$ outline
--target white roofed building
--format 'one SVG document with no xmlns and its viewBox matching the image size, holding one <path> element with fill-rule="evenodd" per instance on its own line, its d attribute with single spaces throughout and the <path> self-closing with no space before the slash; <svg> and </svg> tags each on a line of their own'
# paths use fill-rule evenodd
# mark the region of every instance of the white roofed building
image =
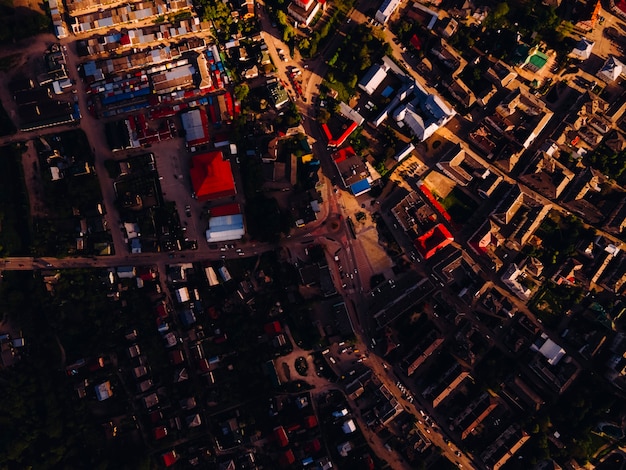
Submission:
<svg viewBox="0 0 626 470">
<path fill-rule="evenodd" d="M 609 57 L 603 66 L 598 73 L 597 76 L 604 81 L 608 83 L 612 83 L 625 72 L 625 65 L 620 61 L 613 56 L 609 56 Z"/>
<path fill-rule="evenodd" d="M 591 55 L 595 42 L 591 41 L 584 37 L 578 41 L 578 42 L 570 54 L 570 56 L 577 59 L 584 60 L 588 59 Z"/>
<path fill-rule="evenodd" d="M 386 64 L 373 64 L 368 70 L 361 80 L 359 81 L 358 86 L 369 95 L 373 94 L 387 76 L 389 68 Z"/>
<path fill-rule="evenodd" d="M 375 20 L 382 24 L 386 24 L 401 3 L 401 0 L 385 0 L 377 11 L 375 15 Z"/>
</svg>

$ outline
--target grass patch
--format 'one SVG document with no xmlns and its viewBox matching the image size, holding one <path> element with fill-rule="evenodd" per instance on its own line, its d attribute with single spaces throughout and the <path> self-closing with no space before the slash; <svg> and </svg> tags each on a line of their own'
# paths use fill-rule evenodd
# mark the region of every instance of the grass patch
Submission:
<svg viewBox="0 0 626 470">
<path fill-rule="evenodd" d="M 453 220 L 457 223 L 461 224 L 467 222 L 477 209 L 477 204 L 466 196 L 461 190 L 455 187 L 447 196 L 440 201 L 442 205 L 447 211 Z"/>
<path fill-rule="evenodd" d="M 31 239 L 29 200 L 25 183 L 21 159 L 23 148 L 20 143 L 1 148 L 0 153 L 4 157 L 0 159 L 0 255 L 7 256 L 24 255 L 28 253 Z"/>
</svg>

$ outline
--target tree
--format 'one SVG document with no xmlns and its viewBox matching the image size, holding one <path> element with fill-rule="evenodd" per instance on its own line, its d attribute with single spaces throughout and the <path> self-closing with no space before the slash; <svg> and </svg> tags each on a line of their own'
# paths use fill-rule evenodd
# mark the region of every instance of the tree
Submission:
<svg viewBox="0 0 626 470">
<path fill-rule="evenodd" d="M 320 109 L 317 118 L 318 123 L 322 124 L 326 124 L 329 120 L 331 116 L 327 109 Z"/>
<path fill-rule="evenodd" d="M 494 20 L 499 20 L 503 18 L 509 13 L 510 9 L 507 3 L 506 2 L 502 2 L 498 4 L 497 4 L 492 14 Z"/>
<path fill-rule="evenodd" d="M 236 98 L 241 102 L 242 102 L 246 99 L 248 95 L 250 90 L 248 85 L 244 83 L 243 83 L 236 85 L 234 88 L 234 93 Z"/>
</svg>

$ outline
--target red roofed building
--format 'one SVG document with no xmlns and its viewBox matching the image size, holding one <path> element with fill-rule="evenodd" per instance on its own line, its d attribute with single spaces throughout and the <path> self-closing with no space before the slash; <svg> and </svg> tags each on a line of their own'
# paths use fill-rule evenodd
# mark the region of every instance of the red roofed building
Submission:
<svg viewBox="0 0 626 470">
<path fill-rule="evenodd" d="M 309 453 L 313 453 L 317 452 L 321 450 L 321 445 L 320 441 L 317 438 L 312 441 L 306 444 L 305 447 L 305 452 Z"/>
<path fill-rule="evenodd" d="M 344 131 L 340 136 L 336 137 L 333 136 L 327 124 L 322 124 L 322 129 L 328 141 L 328 147 L 340 147 L 347 139 L 350 135 L 358 126 L 357 122 L 351 121 Z"/>
<path fill-rule="evenodd" d="M 200 201 L 204 201 L 236 195 L 235 185 L 230 162 L 224 159 L 222 152 L 218 150 L 192 156 L 190 172 L 191 180 L 196 198 Z"/>
<path fill-rule="evenodd" d="M 265 324 L 264 329 L 266 334 L 271 335 L 273 335 L 278 334 L 282 332 L 282 327 L 279 321 L 275 321 Z"/>
<path fill-rule="evenodd" d="M 281 455 L 279 459 L 279 462 L 282 468 L 287 467 L 291 465 L 295 462 L 295 457 L 293 451 L 290 449 L 281 454 Z"/>
<path fill-rule="evenodd" d="M 167 468 L 175 464 L 178 459 L 178 455 L 175 450 L 173 450 L 161 455 L 163 463 Z"/>
<path fill-rule="evenodd" d="M 417 35 L 415 34 L 411 37 L 410 41 L 411 45 L 417 50 L 421 50 L 421 41 Z"/>
<path fill-rule="evenodd" d="M 168 312 L 166 303 L 162 301 L 156 306 L 156 312 L 159 318 L 166 318 L 169 316 L 169 312 Z"/>
<path fill-rule="evenodd" d="M 305 418 L 305 426 L 309 429 L 315 428 L 318 424 L 318 422 L 316 416 L 312 415 L 310 415 Z"/>
<path fill-rule="evenodd" d="M 234 215 L 241 214 L 241 209 L 239 205 L 235 203 L 231 204 L 216 206 L 211 208 L 210 213 L 211 217 L 217 217 Z"/>
<path fill-rule="evenodd" d="M 414 241 L 414 245 L 417 249 L 424 259 L 429 259 L 438 251 L 453 242 L 454 238 L 446 227 L 442 224 L 437 224 L 437 225 L 419 237 Z"/>
<path fill-rule="evenodd" d="M 170 351 L 169 355 L 171 363 L 175 364 L 173 365 L 178 365 L 183 363 L 185 359 L 182 350 L 172 350 L 174 351 Z"/>
<path fill-rule="evenodd" d="M 275 428 L 274 429 L 274 436 L 277 442 L 280 447 L 286 447 L 289 443 L 289 439 L 285 430 L 283 426 L 279 426 Z"/>
<path fill-rule="evenodd" d="M 154 436 L 155 440 L 159 440 L 164 438 L 167 436 L 168 432 L 167 428 L 164 426 L 159 426 L 155 428 L 154 429 Z"/>
</svg>

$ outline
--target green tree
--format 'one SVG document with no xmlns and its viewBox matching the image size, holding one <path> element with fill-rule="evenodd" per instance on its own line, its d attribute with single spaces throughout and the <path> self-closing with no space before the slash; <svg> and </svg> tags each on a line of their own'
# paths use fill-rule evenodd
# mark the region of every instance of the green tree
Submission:
<svg viewBox="0 0 626 470">
<path fill-rule="evenodd" d="M 508 3 L 504 2 L 500 2 L 502 3 L 497 4 L 492 14 L 494 19 L 498 20 L 503 18 L 507 16 L 510 10 Z"/>
<path fill-rule="evenodd" d="M 327 109 L 320 109 L 317 118 L 318 123 L 322 124 L 326 124 L 330 119 L 331 116 Z"/>
<path fill-rule="evenodd" d="M 242 102 L 246 99 L 248 95 L 250 90 L 248 85 L 244 83 L 243 83 L 236 85 L 234 88 L 234 93 L 236 98 L 241 102 Z"/>
</svg>

